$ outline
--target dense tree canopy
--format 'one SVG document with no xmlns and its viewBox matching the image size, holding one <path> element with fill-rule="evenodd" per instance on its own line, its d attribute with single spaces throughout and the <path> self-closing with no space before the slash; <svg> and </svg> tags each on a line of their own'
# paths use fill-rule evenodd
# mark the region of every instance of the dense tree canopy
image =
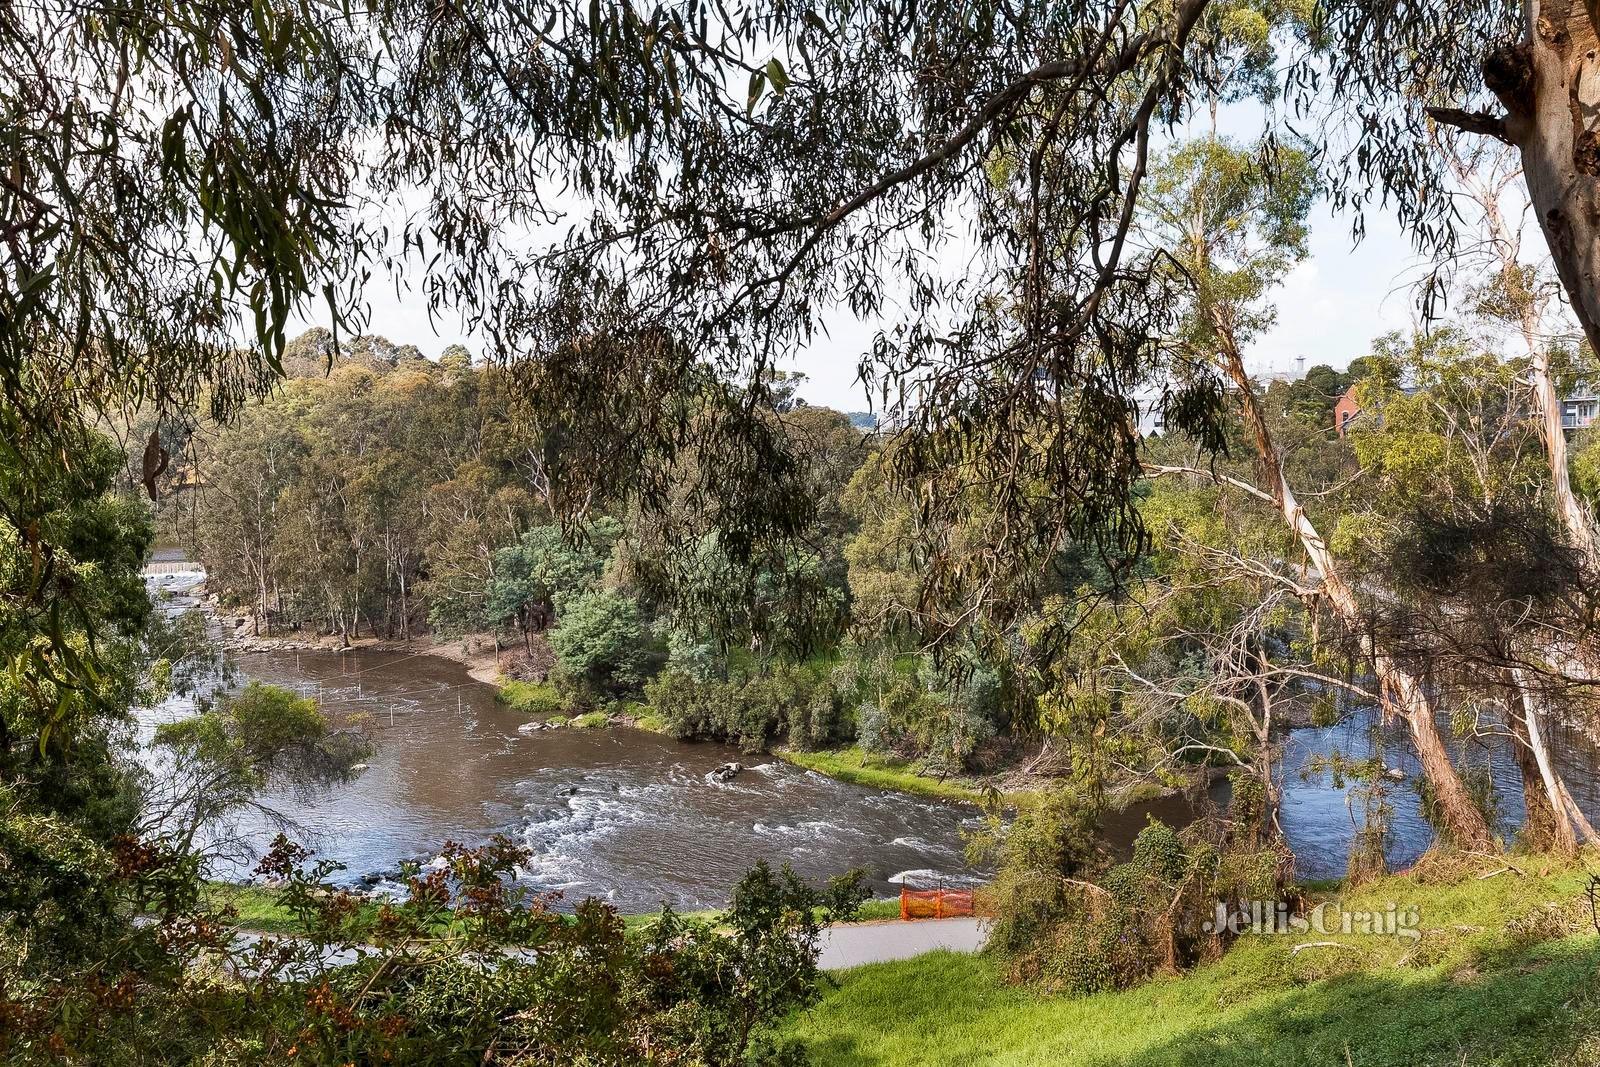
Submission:
<svg viewBox="0 0 1600 1067">
<path fill-rule="evenodd" d="M 1201 886 L 1242 892 L 1277 883 L 1271 767 L 1283 707 L 1338 692 L 1403 722 L 1424 766 L 1425 809 L 1447 844 L 1493 848 L 1495 812 L 1453 759 L 1440 731 L 1489 713 L 1515 740 L 1537 829 L 1564 851 L 1598 837 L 1549 763 L 1548 719 L 1581 712 L 1594 661 L 1594 523 L 1571 489 L 1554 380 L 1588 359 L 1545 342 L 1541 270 L 1524 264 L 1459 150 L 1463 136 L 1505 142 L 1578 327 L 1600 347 L 1600 122 L 1592 106 L 1595 5 L 1336 0 L 1132 0 L 587 4 L 108 4 L 71 1 L 0 8 L 0 681 L 0 832 L 17 988 L 44 991 L 30 1039 L 65 1041 L 57 1015 L 90 1058 L 125 1038 L 88 973 L 181 976 L 214 945 L 193 917 L 194 856 L 130 838 L 142 799 L 114 744 L 130 707 L 158 689 L 137 570 L 152 537 L 147 511 L 114 490 L 124 469 L 150 495 L 203 491 L 199 537 L 219 589 L 266 624 L 397 635 L 518 626 L 528 646 L 545 626 L 565 683 L 588 702 L 646 695 L 679 734 L 809 746 L 847 740 L 941 776 L 973 770 L 1020 738 L 1068 788 L 996 852 L 1013 887 L 1050 875 L 1047 909 L 1068 962 L 1131 943 L 1180 963 L 1171 920 Z M 732 909 L 741 940 L 675 926 L 641 950 L 602 908 L 553 924 L 540 908 L 490 913 L 550 949 L 491 985 L 458 954 L 417 980 L 380 962 L 307 992 L 283 974 L 238 1034 L 267 1043 L 285 1021 L 330 1057 L 402 1053 L 385 1017 L 352 1015 L 353 1046 L 316 1021 L 376 988 L 419 1026 L 416 1048 L 491 1049 L 459 1028 L 508 1026 L 536 1062 L 579 1042 L 602 1062 L 703 1046 L 743 1058 L 753 1026 L 809 996 L 816 896 L 766 873 Z M 1272 289 L 1307 252 L 1305 217 L 1322 194 L 1361 231 L 1369 211 L 1391 211 L 1437 266 L 1423 302 L 1521 326 L 1525 359 L 1448 332 L 1387 340 L 1353 377 L 1373 416 L 1345 443 L 1324 422 L 1337 375 L 1266 391 L 1245 370 L 1245 346 L 1273 321 Z M 1107 928 L 1063 886 L 1097 862 L 1069 836 L 1116 788 L 1195 786 L 1221 767 L 1234 777 L 1240 818 L 1187 841 L 1153 826 L 1133 862 L 1102 873 L 1142 907 L 1179 885 L 1162 922 Z M 848 315 L 878 327 L 859 372 L 897 432 L 870 446 L 838 414 L 804 408 L 779 364 Z M 273 724 L 300 728 L 257 745 L 247 704 L 166 732 L 166 744 L 239 780 L 319 734 L 307 708 L 271 702 Z M 482 342 L 434 361 L 368 333 L 367 286 L 393 285 Z M 500 903 L 500 850 L 415 884 L 413 908 Z M 570 966 L 612 994 L 571 1004 L 581 1025 L 543 1029 L 505 990 L 571 996 L 550 975 Z M 1480 207 L 1496 267 L 1463 285 L 1463 190 Z M 1160 391 L 1169 439 L 1140 442 L 1133 393 Z M 190 1019 L 195 1004 L 157 981 L 149 1019 Z M 311 893 L 287 845 L 268 866 Z M 119 458 L 96 424 L 137 435 Z M 506 994 L 504 1013 L 451 1015 Z M 1261 126 L 1222 137 L 1220 113 Z M 154 933 L 126 920 L 154 906 Z"/>
</svg>

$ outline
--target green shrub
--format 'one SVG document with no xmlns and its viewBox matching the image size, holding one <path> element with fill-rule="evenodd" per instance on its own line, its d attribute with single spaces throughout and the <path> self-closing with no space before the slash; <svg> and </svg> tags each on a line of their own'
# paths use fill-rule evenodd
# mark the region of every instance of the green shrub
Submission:
<svg viewBox="0 0 1600 1067">
<path fill-rule="evenodd" d="M 590 898 L 565 915 L 508 877 L 528 855 L 502 837 L 477 850 L 447 845 L 439 869 L 409 871 L 406 896 L 376 909 L 326 880 L 337 865 L 308 862 L 310 853 L 279 836 L 260 869 L 281 883 L 275 899 L 301 933 L 254 957 L 249 982 L 221 982 L 194 962 L 212 955 L 229 916 L 201 909 L 193 859 L 136 841 L 119 845 L 118 856 L 78 856 L 84 849 L 41 825 L 17 832 L 15 817 L 0 820 L 7 857 L 31 850 L 49 867 L 92 865 L 86 886 L 60 882 L 64 904 L 100 902 L 114 922 L 94 921 L 92 952 L 56 957 L 21 981 L 30 959 L 0 958 L 7 1026 L 0 1029 L 0 1061 L 27 1063 L 481 1063 L 511 1058 L 525 1064 L 799 1063 L 771 1046 L 775 1024 L 820 996 L 816 959 L 823 927 L 837 919 L 851 920 L 865 895 L 855 875 L 815 890 L 792 873 L 760 865 L 735 885 L 729 909 L 702 919 L 665 912 L 635 936 L 612 907 Z M 141 913 L 153 919 L 148 926 L 125 921 Z"/>
<path fill-rule="evenodd" d="M 849 713 L 829 680 L 802 666 L 778 665 L 763 673 L 742 674 L 725 681 L 701 679 L 671 668 L 646 686 L 647 699 L 672 734 L 681 739 L 714 739 L 736 743 L 748 751 L 764 751 L 782 739 L 799 748 L 818 748 L 848 740 L 851 723 Z"/>
<path fill-rule="evenodd" d="M 549 643 L 556 658 L 556 678 L 584 700 L 595 700 L 619 692 L 633 691 L 642 680 L 646 651 L 639 607 L 631 598 L 610 590 L 577 595 L 565 601 L 559 625 L 549 636 Z"/>
<path fill-rule="evenodd" d="M 1084 877 L 1099 863 L 1094 806 L 1085 794 L 1073 787 L 1066 786 L 1038 795 L 1019 806 L 1014 819 L 1008 821 L 996 812 L 989 815 L 968 842 L 969 859 L 976 865 L 994 865 L 995 875 L 984 895 L 984 906 L 994 919 L 988 943 L 994 950 L 1016 962 L 1045 940 L 1056 922 L 1083 917 L 1081 897 L 1063 879 Z"/>
<path fill-rule="evenodd" d="M 1097 807 L 1075 790 L 1062 790 L 1024 808 L 1009 827 L 995 816 L 975 840 L 973 859 L 993 861 L 998 869 L 985 903 L 994 916 L 989 945 L 1008 962 L 1011 978 L 1057 991 L 1084 994 L 1129 988 L 1163 968 L 1182 967 L 1217 955 L 1223 946 L 1223 934 L 1205 929 L 1217 900 L 1272 900 L 1286 869 L 1286 857 L 1274 849 L 1255 851 L 1227 843 L 1220 825 L 1202 821 L 1180 832 L 1154 819 L 1137 835 L 1129 861 L 1106 868 L 1095 840 Z"/>
<path fill-rule="evenodd" d="M 553 684 L 506 680 L 497 689 L 496 700 L 520 712 L 536 715 L 547 715 L 562 711 L 567 707 L 568 701 Z"/>
<path fill-rule="evenodd" d="M 571 725 L 576 728 L 589 729 L 603 728 L 609 725 L 609 718 L 605 713 L 596 711 L 577 716 L 571 720 Z"/>
<path fill-rule="evenodd" d="M 1056 924 L 1047 962 L 1039 977 L 1049 990 L 1079 995 L 1087 995 L 1130 988 L 1151 976 L 1160 951 L 1151 942 L 1145 925 L 1133 909 L 1113 908 L 1101 914 L 1084 917 L 1084 921 Z"/>
<path fill-rule="evenodd" d="M 1000 715 L 1000 682 L 994 673 L 980 668 L 953 675 L 923 656 L 894 659 L 881 655 L 871 660 L 848 660 L 835 672 L 837 688 L 858 692 L 860 705 L 855 718 L 857 741 L 865 751 L 905 760 L 920 759 L 928 774 L 951 775 L 965 771 L 979 746 L 995 735 Z"/>
<path fill-rule="evenodd" d="M 1160 821 L 1152 819 L 1135 839 L 1130 865 L 1148 878 L 1174 883 L 1184 877 L 1191 863 L 1191 858 L 1176 830 Z"/>
</svg>

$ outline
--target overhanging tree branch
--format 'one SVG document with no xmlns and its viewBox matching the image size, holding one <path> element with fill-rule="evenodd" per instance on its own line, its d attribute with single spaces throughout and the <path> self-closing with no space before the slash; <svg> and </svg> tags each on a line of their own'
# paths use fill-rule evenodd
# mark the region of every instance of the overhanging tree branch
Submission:
<svg viewBox="0 0 1600 1067">
<path fill-rule="evenodd" d="M 1468 111 L 1456 108 L 1430 106 L 1423 109 L 1427 115 L 1436 122 L 1470 133 L 1492 137 L 1509 145 L 1515 143 L 1507 128 L 1505 117 L 1485 111 Z"/>
</svg>

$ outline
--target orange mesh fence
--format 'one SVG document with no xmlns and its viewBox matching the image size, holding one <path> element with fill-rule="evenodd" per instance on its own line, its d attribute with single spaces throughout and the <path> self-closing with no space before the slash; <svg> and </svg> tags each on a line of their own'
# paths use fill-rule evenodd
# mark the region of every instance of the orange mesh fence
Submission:
<svg viewBox="0 0 1600 1067">
<path fill-rule="evenodd" d="M 972 890 L 935 889 L 931 890 L 912 890 L 902 886 L 900 901 L 901 919 L 906 920 L 932 918 L 945 918 L 974 915 Z"/>
</svg>

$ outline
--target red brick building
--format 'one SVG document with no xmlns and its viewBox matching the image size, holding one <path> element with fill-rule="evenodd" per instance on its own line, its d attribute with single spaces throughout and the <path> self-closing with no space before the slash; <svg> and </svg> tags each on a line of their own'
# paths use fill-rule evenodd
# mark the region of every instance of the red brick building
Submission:
<svg viewBox="0 0 1600 1067">
<path fill-rule="evenodd" d="M 1337 401 L 1334 410 L 1335 427 L 1340 437 L 1345 436 L 1348 424 L 1361 413 L 1361 407 L 1354 397 L 1356 385 L 1351 385 Z"/>
</svg>

